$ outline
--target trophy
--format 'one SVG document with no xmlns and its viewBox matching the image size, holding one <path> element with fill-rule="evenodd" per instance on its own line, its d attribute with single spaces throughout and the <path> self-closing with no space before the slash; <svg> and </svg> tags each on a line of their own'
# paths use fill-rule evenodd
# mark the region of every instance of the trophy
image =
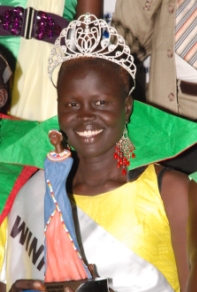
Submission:
<svg viewBox="0 0 197 292">
<path fill-rule="evenodd" d="M 82 258 L 77 240 L 73 218 L 72 209 L 66 190 L 66 182 L 73 163 L 70 150 L 63 148 L 61 144 L 62 138 L 62 134 L 56 130 L 49 131 L 49 137 L 51 144 L 55 146 L 54 150 L 49 152 L 45 160 L 44 167 L 46 189 L 44 202 L 45 242 L 45 284 L 48 292 L 64 292 L 64 288 L 68 287 L 77 292 L 108 292 L 108 286 L 107 279 L 97 278 L 92 277 L 89 269 Z"/>
</svg>

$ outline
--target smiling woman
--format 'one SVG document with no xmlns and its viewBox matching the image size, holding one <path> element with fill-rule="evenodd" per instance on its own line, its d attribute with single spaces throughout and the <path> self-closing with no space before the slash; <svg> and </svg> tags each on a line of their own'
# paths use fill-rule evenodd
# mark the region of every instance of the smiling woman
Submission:
<svg viewBox="0 0 197 292">
<path fill-rule="evenodd" d="M 73 216 L 79 244 L 84 262 L 95 264 L 98 276 L 109 279 L 110 289 L 120 292 L 140 291 L 149 292 L 157 292 L 186 291 L 186 285 L 188 274 L 188 268 L 186 248 L 187 199 L 189 180 L 184 174 L 163 168 L 159 165 L 151 165 L 132 171 L 126 171 L 135 147 L 128 136 L 127 128 L 132 110 L 132 100 L 131 93 L 133 89 L 136 69 L 130 51 L 126 45 L 124 39 L 118 35 L 116 30 L 97 18 L 93 15 L 86 14 L 69 24 L 68 28 L 63 30 L 56 42 L 50 56 L 48 72 L 51 80 L 53 72 L 58 65 L 61 67 L 57 84 L 59 125 L 68 145 L 75 149 L 73 153 L 73 165 L 70 173 L 67 178 L 67 184 L 61 182 L 64 190 L 69 192 L 69 197 L 73 207 Z M 37 223 L 43 211 L 43 205 L 41 201 L 45 188 L 43 172 L 39 171 L 30 180 L 17 197 L 19 205 L 22 209 L 22 202 L 32 200 L 37 209 L 32 212 L 28 212 L 27 221 L 32 213 L 36 227 L 33 232 L 40 234 L 43 225 Z M 11 292 L 19 291 L 31 287 L 35 289 L 40 282 L 19 279 L 28 279 L 30 273 L 24 269 L 17 274 L 11 259 L 14 252 L 10 249 L 7 265 L 9 269 L 8 286 L 12 285 Z M 31 268 L 31 279 L 44 279 L 44 272 Z M 107 29 L 109 33 L 109 39 L 102 39 L 102 31 Z M 59 179 L 66 174 L 66 168 L 60 172 L 55 172 Z M 25 252 L 21 251 L 20 256 L 25 258 Z M 29 221 L 28 230 L 33 230 Z M 36 182 L 37 178 L 41 181 L 40 186 Z M 24 196 L 28 190 L 29 196 Z M 14 205 L 12 212 L 16 210 Z M 59 204 L 60 210 L 63 205 Z"/>
<path fill-rule="evenodd" d="M 124 86 L 125 81 L 124 74 L 120 74 L 123 69 L 116 64 L 100 59 L 80 58 L 78 61 L 78 66 L 76 66 L 76 60 L 65 62 L 60 72 L 58 84 L 58 103 L 59 121 L 61 129 L 65 132 L 68 138 L 68 143 L 75 148 L 79 156 L 82 154 L 81 160 L 84 155 L 87 158 L 103 155 L 103 160 L 108 162 L 110 155 L 113 159 L 114 145 L 121 138 L 125 123 L 129 121 L 132 107 L 132 99 L 129 95 L 130 81 L 129 75 L 124 69 L 127 80 L 127 86 Z M 113 153 L 109 155 L 108 151 Z M 114 165 L 117 163 L 113 160 Z M 80 70 L 77 69 L 80 65 Z M 111 158 L 109 163 L 111 164 Z"/>
</svg>

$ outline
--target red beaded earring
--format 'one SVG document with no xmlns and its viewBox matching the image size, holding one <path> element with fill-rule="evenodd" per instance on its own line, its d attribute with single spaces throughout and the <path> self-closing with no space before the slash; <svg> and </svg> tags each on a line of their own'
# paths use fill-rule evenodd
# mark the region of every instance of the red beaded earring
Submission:
<svg viewBox="0 0 197 292">
<path fill-rule="evenodd" d="M 115 149 L 114 157 L 117 161 L 117 166 L 118 168 L 122 167 L 122 174 L 125 175 L 126 175 L 127 171 L 126 172 L 126 167 L 130 165 L 130 158 L 135 158 L 135 153 L 133 152 L 135 148 L 128 136 L 128 132 L 126 126 L 125 124 L 125 126 L 122 137 L 121 138 L 116 144 Z"/>
</svg>

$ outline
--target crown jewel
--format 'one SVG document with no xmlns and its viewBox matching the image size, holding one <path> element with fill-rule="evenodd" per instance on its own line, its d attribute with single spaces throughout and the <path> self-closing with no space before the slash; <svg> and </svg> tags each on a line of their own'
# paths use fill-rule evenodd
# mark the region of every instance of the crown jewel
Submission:
<svg viewBox="0 0 197 292">
<path fill-rule="evenodd" d="M 117 64 L 124 68 L 130 74 L 134 81 L 135 78 L 136 68 L 134 64 L 134 58 L 130 53 L 130 49 L 125 43 L 125 41 L 123 37 L 119 35 L 116 29 L 110 26 L 102 19 L 97 19 L 95 15 L 90 14 L 81 15 L 77 20 L 72 21 L 68 26 L 61 31 L 60 35 L 57 39 L 53 48 L 50 55 L 48 63 L 48 72 L 50 80 L 53 82 L 52 78 L 53 70 L 65 61 L 82 57 L 88 57 L 99 58 L 107 60 Z M 103 32 L 107 32 L 109 36 L 108 38 L 103 38 Z M 129 91 L 132 92 L 133 88 Z"/>
</svg>

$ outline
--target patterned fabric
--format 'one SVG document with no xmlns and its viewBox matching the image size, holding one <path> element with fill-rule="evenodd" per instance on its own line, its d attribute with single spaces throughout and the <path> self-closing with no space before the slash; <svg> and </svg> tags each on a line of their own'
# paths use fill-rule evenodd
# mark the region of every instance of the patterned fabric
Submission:
<svg viewBox="0 0 197 292">
<path fill-rule="evenodd" d="M 175 49 L 176 53 L 191 65 L 195 68 L 197 69 L 197 1 L 195 0 L 179 0 L 177 9 L 176 14 L 176 18 L 175 41 Z"/>
<path fill-rule="evenodd" d="M 66 181 L 74 160 L 70 157 L 65 160 L 56 162 L 52 161 L 47 158 L 45 160 L 45 168 L 44 166 L 45 175 L 46 189 L 44 205 L 45 231 L 45 261 L 46 265 L 45 278 L 45 282 L 51 282 L 77 280 L 91 278 L 91 276 L 87 268 L 81 258 L 80 251 L 78 246 L 72 214 L 72 208 L 65 189 Z"/>
</svg>

